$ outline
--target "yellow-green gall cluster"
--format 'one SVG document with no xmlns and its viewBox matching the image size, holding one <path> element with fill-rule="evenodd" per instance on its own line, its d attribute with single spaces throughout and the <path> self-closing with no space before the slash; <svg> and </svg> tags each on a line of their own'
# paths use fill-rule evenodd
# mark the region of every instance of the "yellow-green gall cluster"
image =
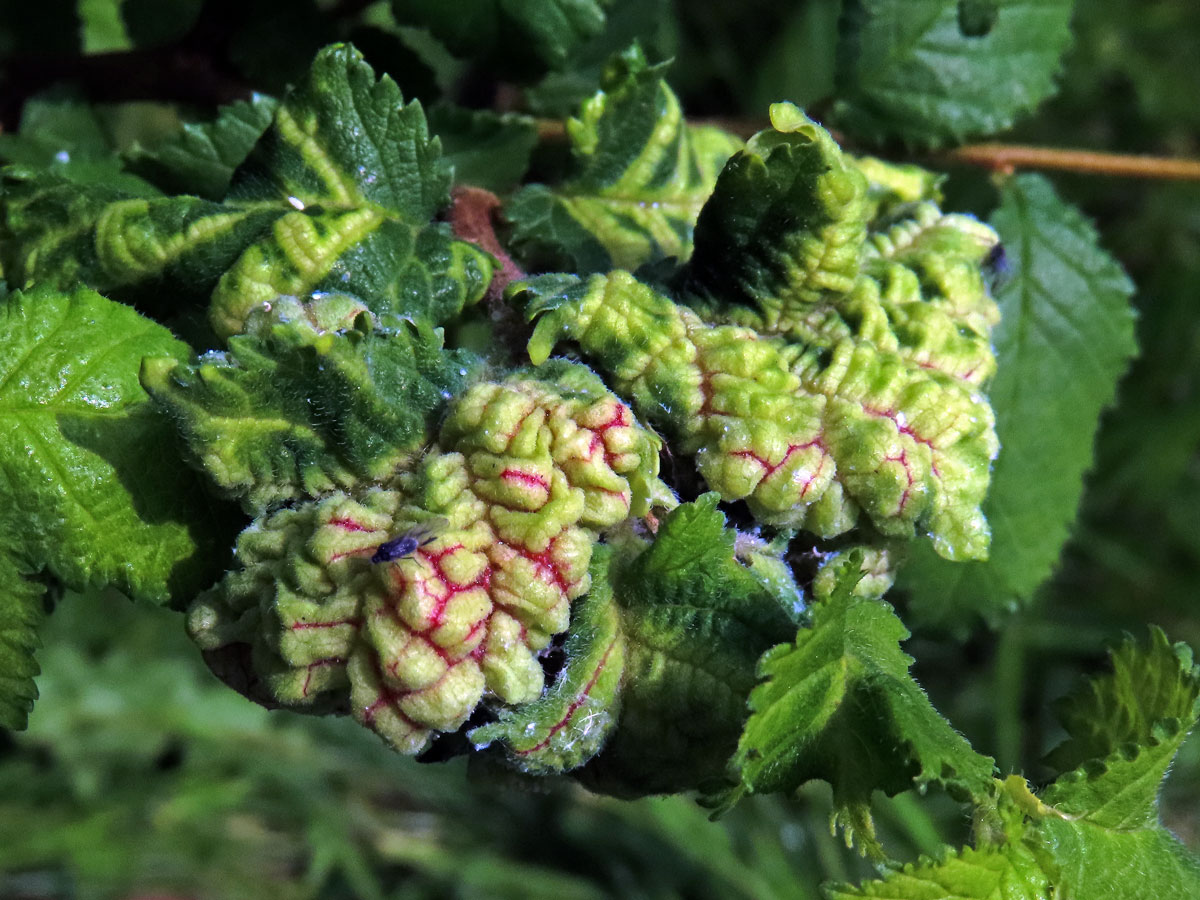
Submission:
<svg viewBox="0 0 1200 900">
<path fill-rule="evenodd" d="M 598 532 L 671 497 L 657 479 L 658 443 L 625 406 L 583 367 L 555 365 L 542 372 L 474 385 L 455 400 L 436 446 L 410 471 L 399 473 L 390 488 L 375 488 L 355 497 L 340 493 L 267 515 L 245 531 L 237 544 L 239 567 L 193 605 L 188 622 L 195 640 L 208 651 L 236 644 L 249 645 L 251 666 L 265 693 L 281 704 L 320 709 L 343 707 L 403 752 L 419 752 L 435 733 L 457 730 L 486 695 L 503 704 L 525 703 L 541 695 L 545 678 L 538 655 L 568 625 L 571 602 L 588 591 L 591 552 Z"/>
<path fill-rule="evenodd" d="M 693 311 L 677 304 L 622 271 L 584 281 L 556 278 L 527 284 L 531 314 L 540 317 L 528 350 L 535 361 L 543 360 L 560 340 L 571 340 L 610 373 L 615 389 L 630 397 L 641 414 L 670 430 L 682 452 L 694 454 L 702 476 L 726 500 L 746 499 L 754 515 L 765 523 L 802 527 L 827 538 L 854 528 L 862 513 L 884 535 L 911 536 L 919 529 L 929 532 L 939 553 L 952 558 L 978 558 L 986 554 L 988 531 L 979 507 L 986 491 L 990 461 L 997 448 L 990 407 L 968 382 L 917 366 L 868 342 L 846 338 L 830 348 L 813 348 L 732 325 L 708 325 Z"/>
<path fill-rule="evenodd" d="M 731 163 L 719 182 L 706 234 L 712 246 L 706 262 L 697 256 L 685 280 L 690 302 L 711 322 L 729 322 L 805 344 L 828 347 L 845 338 L 868 341 L 879 350 L 896 353 L 915 366 L 952 375 L 977 386 L 986 383 L 996 368 L 989 335 L 1000 315 L 988 291 L 983 265 L 999 241 L 993 229 L 969 216 L 945 213 L 939 208 L 936 178 L 921 169 L 846 156 L 825 131 L 786 103 L 772 109 L 773 129 L 756 137 Z M 722 198 L 740 213 L 751 189 L 763 195 L 753 228 L 746 230 L 749 254 L 732 255 L 729 247 L 740 221 L 735 215 L 717 216 Z M 735 284 L 723 273 L 750 266 Z M 698 225 L 698 244 L 706 237 L 705 218 Z"/>
<path fill-rule="evenodd" d="M 697 223 L 695 256 L 673 281 L 675 299 L 619 270 L 589 278 L 546 275 L 513 288 L 537 323 L 528 351 L 535 362 L 545 360 L 560 341 L 572 341 L 611 378 L 611 384 L 649 420 L 667 429 L 682 452 L 693 454 L 703 479 L 727 501 L 745 500 L 754 516 L 766 524 L 804 528 L 828 539 L 867 521 L 885 537 L 930 536 L 938 553 L 953 560 L 986 558 L 990 531 L 980 510 L 997 447 L 992 409 L 981 391 L 996 369 L 989 332 L 999 317 L 983 269 L 998 240 L 991 228 L 967 216 L 943 213 L 937 206 L 936 178 L 918 169 L 845 156 L 826 131 L 788 104 L 772 108 L 772 129 L 755 136 L 727 165 Z"/>
</svg>

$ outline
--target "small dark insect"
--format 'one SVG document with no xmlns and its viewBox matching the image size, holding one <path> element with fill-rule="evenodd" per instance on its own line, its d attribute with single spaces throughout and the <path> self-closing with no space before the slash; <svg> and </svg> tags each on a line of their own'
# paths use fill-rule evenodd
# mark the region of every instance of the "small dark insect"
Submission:
<svg viewBox="0 0 1200 900">
<path fill-rule="evenodd" d="M 1006 272 L 1009 268 L 1009 262 L 1007 257 L 1007 253 L 1002 243 L 997 242 L 988 252 L 983 261 L 983 265 L 988 268 L 992 268 L 1001 273 Z"/>
<path fill-rule="evenodd" d="M 436 538 L 436 532 L 449 524 L 445 518 L 437 517 L 408 530 L 400 535 L 381 544 L 370 559 L 372 563 L 390 562 L 411 556 L 417 549 L 430 543 Z"/>
<path fill-rule="evenodd" d="M 1005 249 L 1001 243 L 997 243 L 991 249 L 982 262 L 982 266 L 988 281 L 990 289 L 994 293 L 1004 284 L 1011 271 L 1011 264 Z"/>
</svg>

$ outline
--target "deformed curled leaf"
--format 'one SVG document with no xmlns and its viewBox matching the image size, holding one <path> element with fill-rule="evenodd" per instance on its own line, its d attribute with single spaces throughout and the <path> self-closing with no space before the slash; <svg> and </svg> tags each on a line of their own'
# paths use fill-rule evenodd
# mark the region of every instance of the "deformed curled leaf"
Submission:
<svg viewBox="0 0 1200 900">
<path fill-rule="evenodd" d="M 588 593 L 573 605 L 569 634 L 563 649 L 566 664 L 551 687 L 537 701 L 500 711 L 498 721 L 472 730 L 468 737 L 478 747 L 501 741 L 513 766 L 533 775 L 573 771 L 596 755 L 612 733 L 620 715 L 620 694 L 627 644 L 607 574 L 610 563 L 610 548 L 597 547 L 593 555 L 591 586 Z"/>
<path fill-rule="evenodd" d="M 42 605 L 45 587 L 30 577 L 7 552 L 0 551 L 0 728 L 22 730 L 39 692 L 33 678 L 40 672 L 34 654 L 39 645 L 37 629 L 43 617 Z"/>
<path fill-rule="evenodd" d="M 173 313 L 178 296 L 210 298 L 210 323 L 222 339 L 241 332 L 252 311 L 281 297 L 308 298 L 315 292 L 355 293 L 376 315 L 442 324 L 482 297 L 492 277 L 493 258 L 470 243 L 453 239 L 447 226 L 430 221 L 447 200 L 450 175 L 436 138 L 430 137 L 420 103 L 404 103 L 397 86 L 388 78 L 378 79 L 355 49 L 336 44 L 319 53 L 306 79 L 274 110 L 274 119 L 233 174 L 228 198 L 219 203 L 192 196 L 142 197 L 103 184 L 82 187 L 64 178 L 25 169 L 8 170 L 1 204 L 0 258 L 10 282 L 20 287 L 44 280 L 66 288 L 78 282 Z M 226 162 L 245 153 L 238 140 L 223 138 L 214 132 L 184 143 L 225 175 Z M 206 179 L 217 170 L 209 168 L 191 174 Z"/>
<path fill-rule="evenodd" d="M 465 353 L 444 351 L 441 336 L 428 326 L 400 323 L 396 329 L 372 329 L 370 315 L 359 301 L 344 295 L 319 295 L 305 304 L 287 297 L 250 317 L 249 333 L 231 338 L 228 352 L 206 354 L 189 363 L 169 357 L 147 358 L 142 367 L 142 383 L 158 405 L 175 420 L 193 457 L 219 486 L 258 514 L 271 503 L 364 485 L 383 480 L 427 445 L 431 420 L 462 387 L 477 361 Z"/>
<path fill-rule="evenodd" d="M 759 307 L 767 330 L 778 330 L 781 319 L 832 294 L 848 294 L 859 276 L 861 252 L 867 236 L 868 180 L 828 133 L 792 104 L 780 103 L 771 106 L 771 127 L 754 136 L 720 174 L 711 198 L 703 207 L 696 228 L 696 253 L 686 275 L 690 291 L 718 303 Z"/>
<path fill-rule="evenodd" d="M 1042 176 L 1027 175 L 1008 180 L 992 222 L 1002 239 L 1008 271 L 996 294 L 1003 316 L 994 336 L 999 370 L 989 392 L 1001 448 L 984 511 L 994 530 L 989 561 L 949 567 L 918 548 L 900 578 L 915 596 L 914 609 L 927 619 L 958 624 L 978 615 L 991 616 L 1027 598 L 1052 572 L 1075 517 L 1083 487 L 1083 475 L 1091 465 L 1094 434 L 1101 411 L 1112 401 L 1118 379 L 1136 348 L 1130 297 L 1133 287 L 1119 265 L 1100 247 L 1096 231 L 1074 208 L 1064 203 Z"/>
<path fill-rule="evenodd" d="M 687 125 L 678 99 L 663 79 L 665 66 L 649 66 L 637 45 L 610 61 L 600 90 L 584 103 L 579 116 L 566 123 L 576 168 L 573 176 L 558 186 L 532 185 L 516 193 L 503 212 L 514 225 L 512 241 L 530 268 L 556 268 L 581 274 L 636 267 L 670 257 L 686 260 L 691 254 L 696 217 L 711 192 L 722 166 L 742 142 L 716 128 Z"/>
<path fill-rule="evenodd" d="M 658 442 L 592 372 L 578 365 L 555 364 L 472 385 L 454 399 L 435 444 L 416 464 L 350 492 L 334 491 L 264 513 L 238 538 L 238 567 L 190 607 L 189 628 L 201 648 L 232 664 L 229 670 L 255 699 L 315 713 L 346 709 L 400 752 L 417 753 L 438 733 L 459 730 L 486 694 L 501 705 L 529 704 L 541 695 L 546 677 L 538 656 L 569 625 L 572 603 L 589 591 L 591 553 L 599 531 L 646 512 L 650 503 L 674 500 L 657 479 Z M 429 529 L 428 537 L 393 556 L 380 548 Z"/>
<path fill-rule="evenodd" d="M 570 339 L 609 376 L 648 421 L 663 426 L 681 451 L 695 455 L 701 475 L 726 500 L 746 500 L 755 516 L 767 523 L 802 527 L 828 538 L 855 528 L 863 514 L 883 533 L 904 538 L 927 532 L 939 553 L 954 560 L 985 556 L 989 531 L 978 508 L 987 489 L 989 465 L 996 448 L 989 407 L 969 383 L 911 364 L 896 353 L 881 351 L 873 341 L 844 338 L 828 349 L 772 339 L 744 326 L 706 324 L 697 314 L 620 270 L 603 277 L 543 276 L 510 289 L 525 302 L 528 317 L 538 320 L 528 349 L 535 362 L 544 359 L 558 342 Z"/>
<path fill-rule="evenodd" d="M 441 156 L 440 142 L 430 135 L 420 101 L 405 103 L 398 86 L 386 75 L 379 79 L 360 53 L 349 45 L 335 44 L 321 50 L 303 80 L 285 97 L 264 134 L 233 176 L 229 200 L 242 203 L 276 201 L 295 207 L 320 206 L 327 209 L 369 208 L 388 212 L 408 223 L 426 223 L 448 200 L 450 173 Z"/>
<path fill-rule="evenodd" d="M 50 284 L 66 289 L 81 282 L 97 290 L 120 294 L 124 291 L 160 290 L 169 283 L 182 295 L 206 295 L 248 244 L 263 235 L 283 211 L 270 209 L 238 209 L 190 196 L 142 198 L 106 186 L 82 187 L 66 179 L 25 169 L 10 169 L 4 174 L 3 227 L 0 249 L 7 277 L 17 286 Z"/>
</svg>

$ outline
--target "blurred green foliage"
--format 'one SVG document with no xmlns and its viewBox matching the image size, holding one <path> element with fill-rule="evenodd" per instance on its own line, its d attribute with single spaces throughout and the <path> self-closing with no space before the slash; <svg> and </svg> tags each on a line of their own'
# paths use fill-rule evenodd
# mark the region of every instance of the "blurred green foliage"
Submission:
<svg viewBox="0 0 1200 900">
<path fill-rule="evenodd" d="M 308 897 L 671 897 L 723 898 L 818 897 L 812 886 L 832 873 L 851 878 L 869 874 L 864 864 L 835 842 L 824 823 L 830 800 L 816 791 L 792 802 L 753 798 L 714 826 L 703 809 L 684 797 L 627 802 L 596 797 L 567 782 L 535 785 L 456 764 L 423 765 L 397 755 L 348 719 L 314 719 L 259 709 L 211 677 L 171 612 L 109 596 L 66 596 L 44 632 L 40 704 L 28 731 L 6 741 L 0 772 L 0 896 L 108 898 L 149 892 L 197 898 Z M 880 806 L 885 835 L 903 857 L 932 848 L 932 824 L 903 797 Z"/>
<path fill-rule="evenodd" d="M 205 898 L 614 897 L 816 897 L 819 881 L 864 878 L 871 870 L 829 834 L 829 793 L 808 789 L 793 801 L 753 797 L 715 824 L 686 797 L 625 803 L 597 798 L 567 783 L 533 787 L 502 774 L 400 759 L 354 723 L 266 712 L 229 691 L 208 673 L 175 614 L 112 596 L 66 595 L 42 633 L 40 700 L 24 734 L 0 733 L 0 898 L 169 896 Z M 1041 758 L 1062 736 L 1048 709 L 1080 675 L 1102 667 L 1105 647 L 1155 621 L 1174 638 L 1200 647 L 1195 598 L 1200 566 L 1200 187 L 1072 175 L 1053 178 L 1061 194 L 1082 208 L 1136 283 L 1140 353 L 1101 429 L 1078 523 L 1057 574 L 1025 609 L 960 641 L 918 626 L 904 649 L 918 660 L 914 673 L 937 707 L 1004 771 L 1044 774 Z M 241 19 L 221 34 L 219 66 L 263 91 L 278 91 L 328 40 L 351 38 L 411 96 L 485 106 L 509 91 L 412 29 L 397 27 L 385 3 L 295 2 L 271 2 L 88 0 L 27 5 L 1 0 L 0 67 L 14 80 L 30 46 L 65 54 L 169 46 L 193 26 L 237 11 Z M 836 0 L 722 2 L 718 0 L 612 0 L 609 31 L 581 43 L 567 68 L 548 75 L 526 95 L 532 112 L 569 111 L 599 80 L 601 61 L 635 35 L 653 59 L 676 56 L 671 78 L 689 114 L 761 122 L 769 101 L 788 99 L 820 113 L 830 107 L 835 75 Z M 1199 6 L 1192 0 L 1145 0 L 1135 11 L 1123 0 L 1078 0 L 1059 94 L 1003 138 L 1059 146 L 1183 155 L 1200 155 Z M 877 802 L 882 841 L 901 860 L 964 838 L 961 808 L 942 797 Z M 1200 849 L 1200 739 L 1186 743 L 1164 793 L 1164 820 L 1190 847 Z M 103 104 L 96 127 L 119 149 L 161 134 L 174 106 Z M 989 211 L 996 199 L 986 174 L 957 170 L 947 186 L 954 207 Z"/>
</svg>

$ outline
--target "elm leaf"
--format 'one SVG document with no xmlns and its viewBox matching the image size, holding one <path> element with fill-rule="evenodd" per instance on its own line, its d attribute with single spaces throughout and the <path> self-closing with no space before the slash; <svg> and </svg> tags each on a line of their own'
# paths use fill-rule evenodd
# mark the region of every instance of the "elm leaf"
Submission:
<svg viewBox="0 0 1200 900">
<path fill-rule="evenodd" d="M 1069 897 L 1118 897 L 1122 900 L 1157 900 L 1200 896 L 1200 859 L 1164 828 L 1125 830 L 1105 829 L 1091 823 L 1048 818 L 1040 826 L 1039 835 L 1051 857 L 1056 884 L 1070 887 Z"/>
<path fill-rule="evenodd" d="M 1191 649 L 1185 644 L 1171 645 L 1162 630 L 1153 628 L 1146 648 L 1129 639 L 1112 653 L 1113 672 L 1091 680 L 1059 703 L 1058 713 L 1070 737 L 1048 755 L 1047 762 L 1065 772 L 1045 792 L 1043 800 L 1063 812 L 1107 828 L 1123 830 L 1157 825 L 1158 790 L 1174 757 L 1200 715 L 1200 669 L 1193 664 Z"/>
<path fill-rule="evenodd" d="M 253 322 L 252 333 L 232 337 L 228 353 L 207 354 L 187 363 L 171 356 L 146 359 L 141 381 L 156 403 L 175 420 L 194 458 L 226 493 L 242 501 L 250 513 L 260 514 L 269 504 L 384 479 L 427 443 L 429 419 L 463 386 L 472 361 L 467 354 L 443 352 L 440 336 L 428 326 L 401 325 L 396 331 L 347 328 L 363 307 L 351 298 L 330 296 L 302 308 L 297 301 L 279 301 L 265 322 Z"/>
<path fill-rule="evenodd" d="M 1046 900 L 1049 879 L 1028 847 L 1016 842 L 1002 847 L 965 848 L 938 860 L 924 859 L 888 872 L 880 879 L 866 882 L 855 888 L 844 885 L 832 885 L 826 888 L 827 900 L 853 900 L 857 898 L 877 898 L 889 900 Z"/>
<path fill-rule="evenodd" d="M 712 191 L 722 167 L 742 142 L 716 128 L 688 126 L 678 100 L 662 77 L 665 66 L 650 66 L 636 45 L 610 62 L 599 92 L 585 102 L 579 115 L 566 123 L 576 167 L 572 177 L 559 186 L 531 185 L 514 195 L 504 212 L 514 225 L 513 243 L 534 268 L 554 267 L 583 274 L 619 267 L 630 269 L 668 257 L 686 259 L 692 252 L 692 235 L 700 210 Z"/>
<path fill-rule="evenodd" d="M 591 567 L 593 575 L 589 593 L 574 604 L 570 629 L 564 649 L 567 664 L 551 688 L 538 701 L 502 711 L 498 722 L 474 729 L 469 737 L 477 747 L 492 741 L 503 741 L 513 764 L 526 773 L 545 774 L 574 770 L 597 753 L 616 725 L 620 709 L 619 694 L 624 667 L 626 645 L 607 572 L 610 560 L 608 548 L 599 545 L 595 550 Z"/>
<path fill-rule="evenodd" d="M 379 80 L 359 53 L 345 44 L 322 49 L 304 81 L 277 108 L 268 100 L 228 109 L 216 123 L 186 132 L 159 160 L 190 188 L 218 193 L 217 183 L 233 182 L 223 203 L 188 195 L 145 198 L 105 184 L 80 186 L 64 177 L 18 167 L 7 170 L 0 202 L 0 261 L 9 281 L 20 287 L 44 280 L 65 289 L 79 283 L 156 309 L 188 299 L 209 299 L 209 321 L 222 339 L 242 331 L 252 311 L 284 297 L 306 298 L 325 291 L 358 295 L 378 315 L 442 324 L 482 297 L 491 279 L 493 258 L 473 245 L 453 238 L 447 225 L 430 221 L 447 199 L 451 173 L 436 138 L 430 137 L 420 103 L 405 104 L 396 84 L 385 76 Z M 230 168 L 249 151 L 249 155 L 230 176 Z M 273 108 L 269 128 L 261 121 Z"/>
<path fill-rule="evenodd" d="M 359 52 L 349 45 L 335 44 L 320 50 L 304 80 L 285 98 L 258 144 L 234 174 L 229 199 L 242 203 L 276 201 L 301 209 L 316 205 L 328 210 L 374 208 L 410 223 L 425 224 L 447 201 L 451 175 L 440 153 L 440 141 L 430 136 L 420 102 L 404 103 L 399 87 L 387 75 L 377 80 L 372 69 Z"/>
<path fill-rule="evenodd" d="M 1073 0 L 991 0 L 986 4 L 960 0 L 849 0 L 842 13 L 838 68 L 839 97 L 838 122 L 850 132 L 876 141 L 896 137 L 913 144 L 938 144 L 1009 128 L 1020 113 L 1030 110 L 1052 93 L 1061 56 L 1069 43 Z"/>
<path fill-rule="evenodd" d="M 194 474 L 182 463 L 170 423 L 155 412 L 137 379 L 141 358 L 148 353 L 183 358 L 189 349 L 166 329 L 128 308 L 83 288 L 70 294 L 42 288 L 10 294 L 0 308 L 0 504 L 7 510 L 2 536 L 21 566 L 45 571 L 73 589 L 112 585 L 132 597 L 162 603 L 172 599 L 190 600 L 190 594 L 209 582 L 224 560 L 229 536 L 219 533 L 211 505 Z"/>
<path fill-rule="evenodd" d="M 4 270 L 14 285 L 52 284 L 66 290 L 80 282 L 106 293 L 128 288 L 152 290 L 170 282 L 174 294 L 211 291 L 221 274 L 237 260 L 246 244 L 262 235 L 283 210 L 233 208 L 191 196 L 142 198 L 102 185 L 83 188 L 68 179 L 24 169 L 9 169 L 4 178 L 2 243 Z"/>
<path fill-rule="evenodd" d="M 1083 489 L 1082 477 L 1092 463 L 1093 437 L 1101 411 L 1113 401 L 1116 384 L 1136 349 L 1130 300 L 1133 287 L 1118 264 L 1100 248 L 1095 230 L 1074 208 L 1064 203 L 1042 176 L 1026 175 L 1008 181 L 992 223 L 1001 236 L 1009 270 L 995 296 L 1003 316 L 993 335 L 999 369 L 989 391 L 1002 451 L 993 468 L 991 488 L 983 509 L 993 532 L 988 561 L 948 565 L 918 546 L 902 573 L 903 583 L 913 591 L 915 610 L 928 620 L 957 622 L 974 613 L 992 615 L 1030 597 L 1038 585 L 1050 575 L 1070 531 Z"/>
<path fill-rule="evenodd" d="M 746 698 L 754 684 L 753 665 L 761 652 L 791 632 L 794 594 L 782 596 L 735 556 L 735 531 L 725 525 L 716 494 L 708 494 L 671 512 L 660 524 L 654 541 L 639 554 L 618 546 L 609 575 L 624 641 L 625 670 L 617 728 L 602 752 L 577 774 L 592 789 L 624 796 L 713 788 L 727 780 L 726 768 L 746 715 Z"/>
<path fill-rule="evenodd" d="M 126 167 L 172 193 L 194 194 L 212 200 L 221 200 L 228 190 L 234 171 L 246 158 L 272 121 L 279 102 L 266 95 L 254 94 L 249 101 L 240 101 L 221 108 L 212 121 L 184 124 L 178 133 L 151 147 L 133 146 L 123 154 Z"/>
<path fill-rule="evenodd" d="M 40 670 L 33 654 L 39 645 L 36 629 L 43 617 L 42 602 L 45 589 L 23 573 L 10 555 L 0 550 L 0 727 L 18 730 L 25 728 L 28 715 L 38 694 L 34 679 Z"/>
</svg>

